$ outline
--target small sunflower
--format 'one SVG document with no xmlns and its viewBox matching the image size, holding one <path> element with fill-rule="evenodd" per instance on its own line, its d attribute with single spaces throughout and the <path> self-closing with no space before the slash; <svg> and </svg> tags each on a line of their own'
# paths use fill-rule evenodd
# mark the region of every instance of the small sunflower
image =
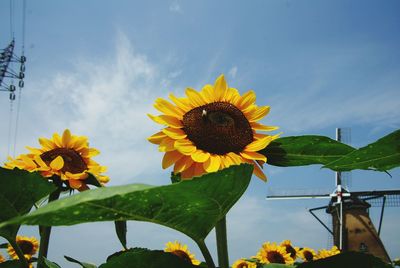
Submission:
<svg viewBox="0 0 400 268">
<path fill-rule="evenodd" d="M 183 245 L 177 241 L 173 242 L 168 242 L 164 250 L 165 252 L 169 252 L 190 263 L 194 265 L 199 265 L 201 262 L 195 258 L 194 254 L 190 253 L 191 252 L 187 249 L 187 245 Z"/>
<path fill-rule="evenodd" d="M 233 165 L 244 163 L 251 163 L 254 167 L 254 174 L 265 181 L 266 177 L 259 166 L 267 161 L 266 157 L 257 152 L 267 146 L 270 142 L 279 136 L 256 133 L 256 131 L 272 131 L 278 128 L 257 123 L 271 110 L 269 106 L 260 107 L 255 104 L 256 98 L 254 91 L 249 91 L 241 96 L 236 88 L 229 88 L 223 74 L 216 80 L 214 85 L 205 85 L 200 92 L 190 88 L 186 89 L 186 98 L 179 98 L 170 93 L 169 97 L 172 103 L 159 97 L 153 106 L 163 114 L 158 116 L 148 115 L 154 121 L 167 127 L 148 138 L 149 142 L 159 145 L 159 151 L 166 152 L 161 163 L 164 169 L 174 165 L 174 174 L 180 173 L 182 179 L 187 179 L 207 173 L 214 172 Z"/>
<path fill-rule="evenodd" d="M 100 174 L 106 171 L 106 167 L 100 165 L 91 158 L 100 152 L 94 148 L 90 148 L 88 144 L 87 137 L 71 135 L 70 131 L 66 129 L 61 137 L 58 133 L 53 134 L 52 139 L 43 138 L 39 138 L 39 142 L 42 147 L 38 148 L 26 147 L 31 152 L 28 154 L 22 154 L 15 159 L 9 158 L 9 162 L 5 163 L 5 167 L 11 169 L 16 168 L 27 170 L 31 172 L 38 171 L 45 177 L 59 176 L 70 188 L 74 189 L 83 190 L 88 189 L 85 180 L 88 176 L 88 172 L 94 175 L 101 184 L 108 182 L 109 178 Z"/>
<path fill-rule="evenodd" d="M 289 264 L 293 264 L 294 262 L 289 253 L 286 252 L 286 248 L 278 245 L 275 243 L 271 243 L 267 242 L 262 245 L 262 247 L 257 254 L 256 257 L 261 263 L 266 263 L 264 264 L 272 263 Z"/>
<path fill-rule="evenodd" d="M 34 254 L 35 255 L 37 252 L 39 247 L 39 243 L 35 237 L 31 237 L 31 238 L 24 236 L 17 236 L 16 241 L 17 244 L 20 248 L 24 255 L 27 260 L 30 260 Z M 9 255 L 10 255 L 12 259 L 19 259 L 19 258 L 14 248 L 9 244 L 7 248 L 7 251 Z"/>
<path fill-rule="evenodd" d="M 315 259 L 322 259 L 339 254 L 340 254 L 340 250 L 335 246 L 333 246 L 330 250 L 324 249 L 319 250 L 317 255 Z"/>
<path fill-rule="evenodd" d="M 235 261 L 235 263 L 233 263 L 232 268 L 256 268 L 257 266 L 257 264 L 256 263 L 247 261 L 243 259 L 238 259 L 240 260 Z"/>
<path fill-rule="evenodd" d="M 290 240 L 285 240 L 279 245 L 285 248 L 287 253 L 289 253 L 291 258 L 294 260 L 296 260 L 299 249 L 299 247 L 295 247 L 292 245 Z"/>
<path fill-rule="evenodd" d="M 315 260 L 316 258 L 316 253 L 313 249 L 305 247 L 299 250 L 299 255 L 301 259 L 305 262 L 309 262 Z"/>
</svg>

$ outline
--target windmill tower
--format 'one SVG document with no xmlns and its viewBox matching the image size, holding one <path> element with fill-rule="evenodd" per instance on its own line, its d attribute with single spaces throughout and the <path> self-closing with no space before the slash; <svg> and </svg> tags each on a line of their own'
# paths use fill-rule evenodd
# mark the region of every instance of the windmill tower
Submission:
<svg viewBox="0 0 400 268">
<path fill-rule="evenodd" d="M 293 199 L 314 199 L 325 198 L 330 200 L 329 205 L 310 209 L 309 211 L 333 237 L 333 242 L 342 252 L 353 251 L 368 253 L 381 258 L 384 262 L 390 262 L 390 258 L 380 238 L 380 234 L 385 206 L 400 206 L 400 190 L 365 191 L 359 192 L 350 192 L 343 184 L 343 178 L 345 174 L 341 172 L 335 172 L 335 183 L 336 187 L 333 193 L 329 194 L 316 194 L 312 195 L 308 194 L 287 195 L 268 195 L 266 200 Z M 369 215 L 369 211 L 371 204 L 375 205 L 381 205 L 381 211 L 378 230 L 375 227 Z M 320 219 L 313 211 L 324 209 L 332 218 L 332 224 L 331 228 Z M 336 140 L 342 142 L 342 129 L 336 128 Z"/>
</svg>

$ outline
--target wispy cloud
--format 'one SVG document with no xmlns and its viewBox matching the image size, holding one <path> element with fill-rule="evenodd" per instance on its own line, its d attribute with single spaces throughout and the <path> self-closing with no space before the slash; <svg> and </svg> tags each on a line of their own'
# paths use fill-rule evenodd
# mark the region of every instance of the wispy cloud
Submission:
<svg viewBox="0 0 400 268">
<path fill-rule="evenodd" d="M 229 71 L 228 73 L 232 78 L 236 78 L 237 73 L 238 69 L 238 68 L 237 66 L 233 66 Z"/>
<path fill-rule="evenodd" d="M 183 9 L 182 9 L 180 4 L 176 1 L 174 1 L 170 4 L 169 9 L 170 11 L 176 13 L 183 13 Z"/>
</svg>

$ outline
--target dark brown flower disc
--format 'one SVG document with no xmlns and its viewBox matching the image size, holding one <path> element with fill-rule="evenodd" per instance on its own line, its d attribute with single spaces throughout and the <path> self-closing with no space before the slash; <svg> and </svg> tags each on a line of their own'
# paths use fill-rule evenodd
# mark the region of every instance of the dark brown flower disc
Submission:
<svg viewBox="0 0 400 268">
<path fill-rule="evenodd" d="M 192 264 L 192 262 L 190 256 L 187 256 L 189 255 L 185 252 L 181 250 L 176 250 L 172 252 L 171 253 L 177 256 L 183 260 L 191 264 Z"/>
<path fill-rule="evenodd" d="M 18 241 L 18 245 L 23 253 L 25 254 L 32 255 L 34 249 L 34 245 L 30 241 L 26 241 L 22 240 L 23 241 Z"/>
<path fill-rule="evenodd" d="M 222 155 L 231 152 L 239 153 L 249 144 L 253 141 L 253 132 L 250 124 L 245 116 L 238 108 L 231 104 L 226 102 L 215 102 L 200 106 L 195 108 L 186 113 L 183 117 L 184 130 L 187 135 L 188 139 L 192 141 L 196 146 L 198 148 L 210 153 Z"/>
<path fill-rule="evenodd" d="M 48 165 L 56 158 L 60 155 L 62 157 L 64 161 L 64 165 L 61 171 L 65 172 L 69 172 L 74 174 L 83 172 L 83 171 L 87 170 L 87 166 L 83 159 L 82 158 L 79 153 L 72 149 L 64 148 L 58 148 L 45 152 L 42 154 L 40 156 L 44 162 Z"/>
<path fill-rule="evenodd" d="M 314 257 L 313 253 L 309 251 L 305 251 L 303 254 L 305 259 L 308 261 L 312 261 Z"/>
<path fill-rule="evenodd" d="M 285 260 L 281 253 L 275 251 L 271 251 L 267 253 L 267 259 L 272 263 L 278 263 L 285 264 Z"/>
</svg>

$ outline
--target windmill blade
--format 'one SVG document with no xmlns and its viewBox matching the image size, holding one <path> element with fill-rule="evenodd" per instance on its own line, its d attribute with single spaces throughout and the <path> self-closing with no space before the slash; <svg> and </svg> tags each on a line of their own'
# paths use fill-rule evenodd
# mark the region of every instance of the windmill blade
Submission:
<svg viewBox="0 0 400 268">
<path fill-rule="evenodd" d="M 385 206 L 388 207 L 399 207 L 400 205 L 400 190 L 379 190 L 375 191 L 366 191 L 352 192 L 351 195 L 353 196 L 357 196 L 357 197 L 366 201 L 372 206 L 376 207 L 378 206 L 382 206 L 383 198 L 384 196 L 385 198 Z"/>
</svg>

